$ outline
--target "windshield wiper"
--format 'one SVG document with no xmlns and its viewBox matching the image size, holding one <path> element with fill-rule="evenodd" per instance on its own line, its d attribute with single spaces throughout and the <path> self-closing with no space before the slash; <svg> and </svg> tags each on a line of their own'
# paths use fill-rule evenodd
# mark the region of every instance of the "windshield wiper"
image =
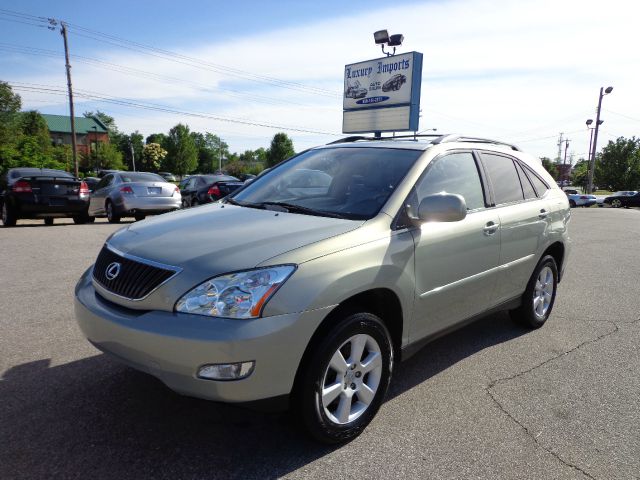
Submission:
<svg viewBox="0 0 640 480">
<path fill-rule="evenodd" d="M 344 219 L 348 217 L 337 213 L 323 211 L 284 202 L 268 201 L 259 203 L 253 205 L 257 206 L 261 206 L 266 209 L 267 206 L 274 206 L 281 207 L 285 209 L 290 213 L 299 213 L 320 216 L 335 218 L 339 218 Z"/>
</svg>

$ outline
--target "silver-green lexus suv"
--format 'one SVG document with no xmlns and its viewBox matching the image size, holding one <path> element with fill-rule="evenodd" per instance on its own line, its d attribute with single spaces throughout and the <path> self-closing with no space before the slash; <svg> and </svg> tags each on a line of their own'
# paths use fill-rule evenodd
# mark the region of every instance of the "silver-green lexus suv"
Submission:
<svg viewBox="0 0 640 480">
<path fill-rule="evenodd" d="M 172 389 L 186 395 L 231 403 L 266 404 L 286 400 L 315 439 L 330 443 L 345 441 L 359 434 L 373 418 L 384 399 L 397 359 L 405 359 L 428 341 L 474 319 L 499 310 L 508 310 L 514 319 L 533 329 L 542 326 L 550 315 L 569 252 L 568 224 L 571 215 L 567 198 L 537 159 L 521 152 L 517 147 L 485 139 L 449 135 L 405 138 L 374 138 L 352 137 L 303 152 L 282 163 L 217 203 L 172 213 L 127 226 L 108 238 L 92 267 L 85 272 L 77 284 L 75 308 L 79 326 L 92 344 L 135 368 L 153 374 Z"/>
</svg>

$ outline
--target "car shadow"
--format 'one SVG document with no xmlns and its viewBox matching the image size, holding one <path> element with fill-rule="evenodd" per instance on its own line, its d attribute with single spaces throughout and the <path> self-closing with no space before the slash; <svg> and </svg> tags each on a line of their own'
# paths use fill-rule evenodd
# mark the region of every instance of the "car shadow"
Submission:
<svg viewBox="0 0 640 480">
<path fill-rule="evenodd" d="M 87 478 L 112 479 L 203 478 L 276 478 L 298 469 L 338 448 L 321 445 L 307 438 L 288 413 L 265 413 L 181 396 L 171 391 L 155 378 L 123 366 L 104 354 L 52 367 L 49 360 L 40 360 L 13 367 L 4 373 L 0 382 L 0 437 L 4 440 L 0 453 L 0 478 Z M 511 340 L 527 332 L 511 323 L 502 313 L 486 318 L 433 342 L 407 361 L 398 365 L 388 399 L 400 394 L 487 347 Z"/>
</svg>

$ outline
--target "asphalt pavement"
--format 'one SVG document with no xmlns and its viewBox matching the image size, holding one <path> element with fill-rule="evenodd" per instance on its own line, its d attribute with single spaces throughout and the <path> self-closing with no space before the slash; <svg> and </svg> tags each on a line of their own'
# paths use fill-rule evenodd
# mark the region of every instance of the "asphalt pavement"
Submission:
<svg viewBox="0 0 640 480">
<path fill-rule="evenodd" d="M 59 219 L 52 228 L 40 222 L 20 222 L 17 228 L 0 229 L 0 479 L 124 479 L 375 478 L 618 479 L 640 478 L 640 256 L 640 210 L 572 209 L 573 252 L 550 319 L 541 330 L 530 331 L 513 324 L 506 314 L 493 315 L 434 342 L 406 362 L 398 365 L 387 400 L 366 432 L 346 446 L 325 447 L 308 440 L 288 414 L 269 414 L 183 397 L 168 390 L 158 380 L 124 366 L 93 348 L 82 336 L 75 322 L 72 305 L 74 284 L 84 270 L 90 266 L 107 236 L 118 227 L 99 219 L 94 225 L 78 225 Z"/>
</svg>

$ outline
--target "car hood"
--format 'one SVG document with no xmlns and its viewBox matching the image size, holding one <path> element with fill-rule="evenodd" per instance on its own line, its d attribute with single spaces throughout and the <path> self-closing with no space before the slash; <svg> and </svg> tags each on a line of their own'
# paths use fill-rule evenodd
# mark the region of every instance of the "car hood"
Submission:
<svg viewBox="0 0 640 480">
<path fill-rule="evenodd" d="M 195 276 L 209 277 L 222 273 L 252 268 L 286 252 L 357 229 L 364 222 L 349 220 L 256 209 L 223 204 L 213 204 L 166 214 L 141 222 L 137 222 L 115 233 L 108 241 L 109 245 L 123 253 L 174 266 L 190 271 Z"/>
</svg>

